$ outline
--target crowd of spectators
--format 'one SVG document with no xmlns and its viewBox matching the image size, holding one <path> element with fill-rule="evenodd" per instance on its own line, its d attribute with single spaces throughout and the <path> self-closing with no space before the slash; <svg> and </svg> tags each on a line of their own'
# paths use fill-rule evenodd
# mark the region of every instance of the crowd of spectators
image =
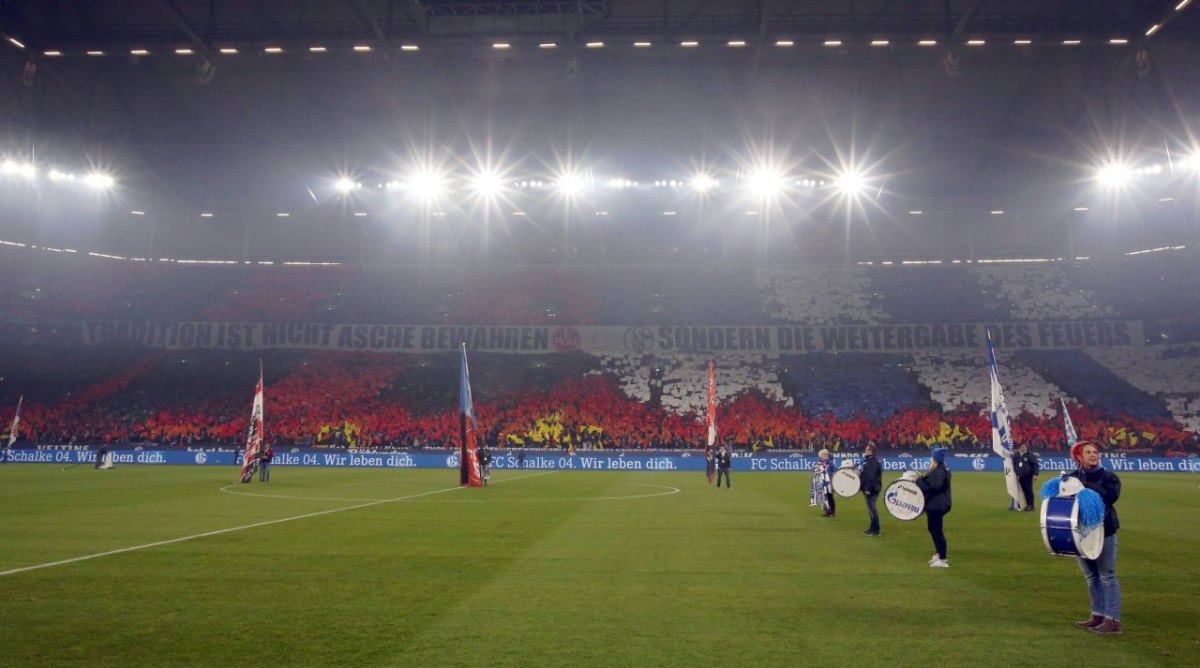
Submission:
<svg viewBox="0 0 1200 668">
<path fill-rule="evenodd" d="M 112 374 L 75 387 L 47 385 L 26 395 L 19 434 L 23 443 L 150 444 L 169 447 L 237 446 L 245 436 L 258 364 L 249 354 L 210 352 L 186 357 L 160 352 L 133 359 L 98 362 Z M 455 446 L 459 431 L 456 355 L 402 356 L 342 353 L 271 353 L 264 362 L 266 439 L 277 447 L 434 448 Z M 473 360 L 475 408 L 488 443 L 496 448 L 521 447 L 560 449 L 673 449 L 702 447 L 707 434 L 701 409 L 669 410 L 656 402 L 631 399 L 613 373 L 580 374 L 591 358 L 581 355 L 535 364 L 508 354 L 479 354 Z M 830 411 L 798 401 L 792 406 L 752 387 L 719 403 L 717 418 L 721 440 L 739 451 L 790 450 L 857 450 L 871 442 L 881 449 L 911 450 L 941 445 L 968 451 L 990 451 L 990 423 L 985 405 L 964 403 L 949 409 L 923 399 L 897 404 L 890 412 Z M 1196 434 L 1169 418 L 1146 419 L 1072 403 L 1067 405 L 1079 435 L 1128 452 L 1197 453 Z M 1065 451 L 1063 421 L 1059 412 L 1034 414 L 1015 406 L 1013 429 L 1017 439 L 1043 452 Z M 5 378 L 0 424 L 10 424 L 20 378 Z M 86 369 L 92 356 L 83 350 L 73 359 L 74 369 Z"/>
</svg>

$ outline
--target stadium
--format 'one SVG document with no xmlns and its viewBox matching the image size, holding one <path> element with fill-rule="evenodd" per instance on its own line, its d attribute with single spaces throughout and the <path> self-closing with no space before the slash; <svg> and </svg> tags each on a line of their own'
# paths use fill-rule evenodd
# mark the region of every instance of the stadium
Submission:
<svg viewBox="0 0 1200 668">
<path fill-rule="evenodd" d="M 122 0 L 103 2 L 0 0 L 0 421 L 5 445 L 0 466 L 0 665 L 950 665 L 1023 666 L 1071 659 L 1088 665 L 1191 666 L 1198 647 L 1194 521 L 1200 502 L 1200 16 L 1190 0 L 1051 3 L 1031 1 L 445 0 Z M 1086 531 L 1121 549 L 1124 613 L 1113 634 L 1072 627 L 1089 609 Z M 1077 443 L 1091 443 L 1125 490 L 1088 525 L 1088 489 L 1074 492 L 1058 473 L 1088 469 Z M 944 526 L 929 494 L 891 507 L 892 490 L 927 486 L 938 469 L 954 478 Z M 871 525 L 859 481 L 871 459 L 881 466 L 885 509 Z M 1036 500 L 1014 487 L 1021 445 L 1040 461 Z M 834 488 L 841 471 L 853 473 L 853 489 Z"/>
</svg>

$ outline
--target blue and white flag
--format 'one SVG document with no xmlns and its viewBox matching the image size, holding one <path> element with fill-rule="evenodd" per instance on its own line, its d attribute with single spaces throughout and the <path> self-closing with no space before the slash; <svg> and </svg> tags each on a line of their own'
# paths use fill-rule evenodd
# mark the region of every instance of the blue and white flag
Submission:
<svg viewBox="0 0 1200 668">
<path fill-rule="evenodd" d="M 465 343 L 461 347 L 460 388 L 460 486 L 477 487 L 483 486 L 477 450 L 477 422 L 471 393 Z"/>
<path fill-rule="evenodd" d="M 1076 430 L 1075 430 L 1064 399 L 1060 397 L 1065 426 L 1066 442 L 1068 448 L 1072 447 L 1078 439 Z"/>
<path fill-rule="evenodd" d="M 1014 448 L 1010 422 L 1010 415 L 999 379 L 997 364 L 991 332 L 987 330 L 987 346 L 990 381 L 990 409 L 992 432 L 992 450 L 1003 459 L 1006 487 L 1016 509 L 1022 509 L 1027 505 L 1012 465 L 1012 459 Z"/>
</svg>

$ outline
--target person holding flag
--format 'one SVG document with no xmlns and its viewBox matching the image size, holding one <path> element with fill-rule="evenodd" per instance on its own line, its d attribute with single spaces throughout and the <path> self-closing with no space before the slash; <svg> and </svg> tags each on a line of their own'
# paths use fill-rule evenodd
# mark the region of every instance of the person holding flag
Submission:
<svg viewBox="0 0 1200 668">
<path fill-rule="evenodd" d="M 1012 460 L 1015 450 L 1012 437 L 1010 416 L 998 376 L 998 369 L 991 332 L 987 329 L 987 344 L 990 384 L 990 410 L 993 451 L 1002 458 L 1006 488 L 1011 500 L 1010 510 L 1023 510 L 1027 504 L 1014 470 Z"/>
<path fill-rule="evenodd" d="M 19 398 L 13 420 L 11 425 L 7 443 L 4 452 L 4 463 L 8 463 L 11 456 L 11 450 L 17 439 L 18 435 L 20 416 L 20 411 L 23 400 L 23 394 Z"/>
<path fill-rule="evenodd" d="M 1037 455 L 1030 453 L 1027 444 L 1022 443 L 1013 457 L 1013 469 L 1020 485 L 1025 502 L 1024 511 L 1032 513 L 1035 509 L 1034 504 L 1033 485 L 1040 472 L 1040 463 Z"/>
<path fill-rule="evenodd" d="M 469 380 L 469 375 L 465 343 L 461 347 L 460 388 L 460 486 L 479 487 L 483 485 L 476 443 L 476 435 L 478 426 L 474 410 Z"/>
<path fill-rule="evenodd" d="M 706 470 L 706 478 L 711 486 L 717 468 L 713 449 L 717 438 L 716 419 L 716 403 L 714 361 L 710 359 L 708 363 L 707 406 L 706 414 L 707 436 L 705 448 Z M 728 483 L 728 473 L 726 473 L 726 480 Z"/>
<path fill-rule="evenodd" d="M 260 455 L 262 448 L 264 424 L 264 388 L 262 368 L 260 362 L 260 373 L 252 406 L 251 418 L 248 429 L 247 440 L 243 455 L 240 481 L 245 484 L 252 481 L 255 472 L 260 464 Z"/>
</svg>

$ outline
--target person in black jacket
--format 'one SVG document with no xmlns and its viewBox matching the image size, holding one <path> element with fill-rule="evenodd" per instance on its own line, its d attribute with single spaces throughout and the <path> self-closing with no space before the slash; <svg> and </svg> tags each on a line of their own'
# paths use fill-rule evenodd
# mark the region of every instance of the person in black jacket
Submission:
<svg viewBox="0 0 1200 668">
<path fill-rule="evenodd" d="M 870 526 L 863 534 L 869 536 L 880 536 L 879 516 L 877 509 L 877 501 L 882 488 L 882 467 L 875 455 L 875 448 L 873 444 L 868 444 L 864 450 L 865 458 L 862 465 L 861 480 L 861 489 L 865 497 L 867 509 L 870 520 Z"/>
<path fill-rule="evenodd" d="M 720 488 L 723 475 L 727 488 L 731 488 L 731 484 L 729 476 L 731 467 L 731 453 L 722 445 L 716 455 L 715 459 L 717 467 L 717 487 Z"/>
<path fill-rule="evenodd" d="M 1037 456 L 1029 452 L 1028 444 L 1021 443 L 1018 451 L 1013 454 L 1012 461 L 1013 469 L 1024 496 L 1026 505 L 1023 511 L 1030 512 L 1035 511 L 1033 489 L 1033 485 L 1040 472 L 1040 464 Z"/>
<path fill-rule="evenodd" d="M 1099 449 L 1095 444 L 1087 441 L 1078 441 L 1069 452 L 1079 467 L 1069 475 L 1081 481 L 1085 487 L 1099 494 L 1105 505 L 1103 547 L 1100 555 L 1096 560 L 1076 557 L 1087 583 L 1091 602 L 1091 615 L 1088 620 L 1076 622 L 1076 626 L 1100 634 L 1122 634 L 1120 620 L 1121 594 L 1116 572 L 1118 517 L 1114 506 L 1121 494 L 1121 482 L 1119 477 L 1101 466 Z"/>
<path fill-rule="evenodd" d="M 944 516 L 951 511 L 951 472 L 945 467 L 946 448 L 934 448 L 931 453 L 930 469 L 927 474 L 917 479 L 916 483 L 925 496 L 925 513 L 927 520 L 927 527 L 933 541 L 937 553 L 931 557 L 929 565 L 934 568 L 948 568 L 947 543 L 944 532 Z"/>
<path fill-rule="evenodd" d="M 492 460 L 492 455 L 490 450 L 485 443 L 478 451 L 478 456 L 481 472 L 481 481 L 483 486 L 487 486 L 490 480 L 490 472 Z"/>
</svg>

